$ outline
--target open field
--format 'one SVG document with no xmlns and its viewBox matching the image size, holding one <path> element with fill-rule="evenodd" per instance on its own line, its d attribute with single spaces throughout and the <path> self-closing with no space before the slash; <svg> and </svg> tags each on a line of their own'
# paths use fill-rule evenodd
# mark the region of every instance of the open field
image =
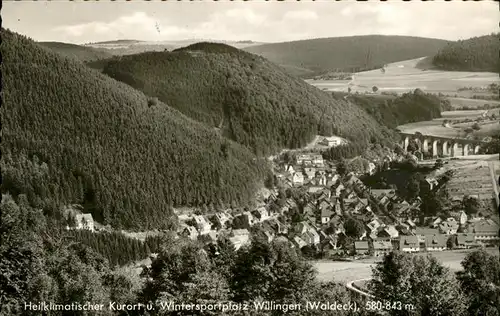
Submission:
<svg viewBox="0 0 500 316">
<path fill-rule="evenodd" d="M 353 92 L 367 92 L 371 91 L 373 86 L 377 86 L 379 91 L 398 92 L 404 92 L 411 91 L 418 88 L 426 92 L 433 93 L 441 93 L 449 95 L 455 95 L 463 97 L 468 97 L 465 90 L 463 94 L 456 91 L 460 88 L 467 87 L 480 88 L 495 82 L 500 82 L 498 74 L 483 72 L 460 72 L 429 70 L 424 70 L 416 68 L 417 64 L 422 58 L 388 64 L 385 69 L 385 73 L 380 69 L 357 73 L 353 75 L 353 80 L 349 82 L 344 80 L 331 80 L 327 81 L 323 80 L 308 80 L 306 81 L 322 90 L 339 91 L 346 91 L 350 86 Z M 484 101 L 487 103 L 492 101 Z"/>
<path fill-rule="evenodd" d="M 498 121 L 496 122 L 492 122 L 480 125 L 481 129 L 477 131 L 473 132 L 475 133 L 473 134 L 481 137 L 492 136 L 496 135 L 500 133 L 500 125 Z"/>
<path fill-rule="evenodd" d="M 371 262 L 364 260 L 364 262 L 343 262 L 323 261 L 313 262 L 318 272 L 318 279 L 322 281 L 335 281 L 345 283 L 351 281 L 369 278 L 371 277 L 371 267 L 375 264 L 376 260 L 371 258 Z M 432 255 L 442 262 L 446 266 L 455 271 L 461 270 L 461 262 L 470 250 L 455 251 L 445 251 L 432 253 Z M 486 248 L 487 251 L 498 256 L 499 255 L 498 248 Z"/>
<path fill-rule="evenodd" d="M 478 195 L 485 207 L 489 208 L 493 215 L 495 213 L 493 207 L 492 201 L 495 197 L 495 191 L 493 187 L 488 161 L 478 160 L 450 160 L 449 163 L 444 166 L 443 170 L 454 170 L 455 174 L 446 185 L 446 189 L 451 197 L 449 198 L 458 197 L 462 198 L 465 195 Z"/>
<path fill-rule="evenodd" d="M 500 117 L 500 109 L 492 109 L 490 110 L 469 110 L 447 111 L 442 112 L 442 117 L 429 121 L 423 121 L 401 125 L 397 128 L 403 132 L 410 133 L 420 132 L 425 135 L 430 135 L 454 138 L 465 138 L 467 135 L 465 129 L 471 126 L 475 122 L 456 124 L 448 127 L 442 126 L 444 120 L 464 120 L 468 119 L 473 121 L 478 118 L 484 115 L 490 115 L 494 114 Z M 481 128 L 479 131 L 475 131 L 470 135 L 482 137 L 496 135 L 500 130 L 500 125 L 498 121 L 487 121 L 489 122 L 480 123 Z"/>
<path fill-rule="evenodd" d="M 471 109 L 482 107 L 486 104 L 488 104 L 491 106 L 500 106 L 500 101 L 487 100 L 473 99 L 456 97 L 448 97 L 447 99 L 449 100 L 453 108 L 460 108 L 467 107 Z"/>
</svg>

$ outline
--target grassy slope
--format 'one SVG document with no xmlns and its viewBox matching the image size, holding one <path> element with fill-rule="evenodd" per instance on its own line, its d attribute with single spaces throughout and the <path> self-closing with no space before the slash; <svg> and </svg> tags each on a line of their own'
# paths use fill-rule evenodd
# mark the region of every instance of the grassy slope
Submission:
<svg viewBox="0 0 500 316">
<path fill-rule="evenodd" d="M 51 50 L 63 56 L 73 58 L 80 61 L 85 62 L 90 62 L 98 60 L 103 59 L 109 58 L 113 56 L 111 53 L 105 50 L 82 46 L 78 45 L 59 42 L 39 42 L 38 44 Z"/>
<path fill-rule="evenodd" d="M 369 36 L 359 36 L 315 39 L 262 45 L 245 48 L 246 51 L 260 55 L 279 65 L 285 65 L 286 70 L 292 66 L 310 70 L 313 73 L 323 73 L 336 70 L 351 71 L 357 68 L 369 68 L 380 67 L 388 63 L 421 57 L 435 54 L 440 49 L 445 46 L 447 42 L 443 40 L 424 38 L 400 36 L 391 36 L 371 35 Z M 371 56 L 367 62 L 368 51 Z"/>
<path fill-rule="evenodd" d="M 2 120 L 2 190 L 15 194 L 26 193 L 32 202 L 41 207 L 56 206 L 62 203 L 83 203 L 88 211 L 93 212 L 95 219 L 119 227 L 144 229 L 172 227 L 171 205 L 196 205 L 222 202 L 244 204 L 251 199 L 264 170 L 257 165 L 255 158 L 248 150 L 219 136 L 213 129 L 208 128 L 160 102 L 150 108 L 144 94 L 76 62 L 41 48 L 27 38 L 2 29 L 2 56 L 9 62 L 2 65 L 4 103 L 1 110 Z"/>
<path fill-rule="evenodd" d="M 167 104 L 196 119 L 213 127 L 220 127 L 225 134 L 240 143 L 248 146 L 259 154 L 266 154 L 284 147 L 300 147 L 305 145 L 317 134 L 336 134 L 354 141 L 366 141 L 374 137 L 380 139 L 385 137 L 380 125 L 361 108 L 342 100 L 338 100 L 299 79 L 286 74 L 281 68 L 258 56 L 240 51 L 233 47 L 221 44 L 200 43 L 172 52 L 153 52 L 118 58 L 109 61 L 103 72 L 114 78 L 125 82 L 151 96 L 155 96 Z"/>
<path fill-rule="evenodd" d="M 467 40 L 463 40 L 451 43 L 439 51 L 433 58 L 432 62 L 437 68 L 446 70 L 469 71 L 485 71 L 496 72 L 500 71 L 499 57 L 500 45 L 500 33 L 472 38 Z"/>
</svg>

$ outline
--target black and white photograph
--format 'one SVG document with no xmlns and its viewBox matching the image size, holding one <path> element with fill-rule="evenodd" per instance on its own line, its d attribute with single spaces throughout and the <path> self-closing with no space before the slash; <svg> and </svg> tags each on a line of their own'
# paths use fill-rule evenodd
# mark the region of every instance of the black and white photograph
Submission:
<svg viewBox="0 0 500 316">
<path fill-rule="evenodd" d="M 5 1 L 1 8 L 1 111 L 0 316 L 445 316 L 500 316 L 500 9 L 498 1 L 231 1 L 227 0 L 169 1 Z"/>
</svg>

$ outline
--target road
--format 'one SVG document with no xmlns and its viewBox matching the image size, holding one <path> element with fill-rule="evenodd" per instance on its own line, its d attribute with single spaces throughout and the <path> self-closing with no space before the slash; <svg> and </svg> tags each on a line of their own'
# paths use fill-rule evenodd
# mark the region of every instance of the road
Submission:
<svg viewBox="0 0 500 316">
<path fill-rule="evenodd" d="M 488 164 L 490 171 L 491 178 L 493 182 L 493 186 L 495 195 L 496 204 L 497 208 L 498 208 L 500 204 L 499 197 L 499 190 L 498 185 L 499 185 L 497 177 L 495 170 L 496 164 L 496 162 L 492 161 L 488 161 Z"/>
<path fill-rule="evenodd" d="M 375 297 L 371 294 L 363 291 L 353 286 L 353 283 L 363 281 L 368 281 L 372 279 L 370 278 L 363 278 L 365 279 L 360 279 L 352 281 L 346 283 L 346 287 L 351 291 L 355 292 L 365 297 L 369 298 L 373 298 Z"/>
</svg>

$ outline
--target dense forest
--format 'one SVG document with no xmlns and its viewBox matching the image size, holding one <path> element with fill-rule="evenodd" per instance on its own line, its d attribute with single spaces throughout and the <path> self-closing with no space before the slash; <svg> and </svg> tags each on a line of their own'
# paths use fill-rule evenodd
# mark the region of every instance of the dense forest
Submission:
<svg viewBox="0 0 500 316">
<path fill-rule="evenodd" d="M 66 43 L 58 42 L 38 42 L 38 44 L 51 50 L 63 56 L 75 59 L 79 61 L 86 62 L 91 62 L 96 61 L 102 59 L 111 58 L 113 55 L 106 50 Z"/>
<path fill-rule="evenodd" d="M 500 70 L 499 58 L 500 44 L 500 33 L 499 33 L 477 37 L 450 43 L 439 51 L 433 58 L 432 63 L 438 68 L 446 70 L 459 71 L 480 71 L 499 72 Z"/>
<path fill-rule="evenodd" d="M 260 57 L 223 44 L 209 43 L 199 43 L 170 52 L 152 52 L 112 59 L 104 68 L 104 73 L 134 87 L 195 119 L 219 130 L 227 137 L 250 148 L 258 155 L 274 153 L 281 148 L 295 148 L 305 146 L 316 134 L 327 135 L 338 135 L 353 141 L 386 138 L 389 133 L 361 108 L 344 100 L 338 100 L 299 79 L 284 73 L 280 68 Z"/>
<path fill-rule="evenodd" d="M 149 99 L 142 93 L 97 72 L 76 61 L 61 57 L 36 45 L 32 40 L 2 29 L 2 58 L 6 62 L 2 64 L 3 87 L 2 126 L 2 192 L 9 192 L 15 196 L 24 193 L 35 207 L 54 212 L 62 204 L 80 203 L 98 222 L 118 228 L 140 229 L 171 228 L 176 224 L 172 208 L 179 205 L 247 205 L 252 199 L 268 167 L 245 148 L 222 137 L 214 130 L 188 118 L 159 101 Z"/>
<path fill-rule="evenodd" d="M 390 96 L 382 95 L 378 96 L 360 95 L 350 95 L 349 100 L 362 107 L 369 113 L 381 124 L 389 128 L 394 129 L 400 125 L 414 122 L 430 120 L 441 117 L 441 111 L 444 111 L 449 103 L 449 101 L 432 94 L 425 93 L 418 88 L 412 92 L 405 93 L 400 96 Z"/>
<path fill-rule="evenodd" d="M 196 242 L 168 234 L 162 235 L 161 246 L 149 267 L 144 267 L 140 275 L 128 268 L 111 269 L 108 260 L 83 242 L 75 241 L 70 232 L 59 229 L 62 223 L 31 207 L 25 195 L 20 195 L 15 199 L 6 194 L 1 200 L 2 218 L 0 225 L 0 316 L 41 315 L 40 309 L 34 310 L 28 306 L 41 302 L 74 306 L 68 310 L 51 310 L 49 315 L 58 316 L 110 315 L 147 316 L 224 315 L 233 316 L 277 316 L 286 313 L 281 310 L 257 310 L 253 302 L 272 301 L 277 304 L 306 304 L 310 302 L 337 302 L 341 304 L 355 302 L 361 307 L 366 305 L 348 291 L 343 284 L 318 281 L 316 269 L 285 239 L 277 238 L 270 243 L 255 237 L 249 245 L 237 250 L 223 237 L 215 244 L 204 246 Z M 495 315 L 500 303 L 500 259 L 483 250 L 469 253 L 462 263 L 463 271 L 454 273 L 431 256 L 417 256 L 396 252 L 390 253 L 373 267 L 374 276 L 367 286 L 380 300 L 414 305 L 410 312 L 396 309 L 389 310 L 389 315 L 423 315 L 427 316 L 450 315 L 458 316 Z M 298 310 L 289 310 L 285 315 L 300 316 L 374 316 L 378 314 L 362 308 L 358 311 L 311 309 L 302 308 Z M 214 304 L 212 310 L 167 310 L 161 303 Z M 104 305 L 99 311 L 85 311 L 82 306 L 87 303 Z M 244 306 L 248 303 L 248 310 L 233 308 L 223 311 L 221 306 Z M 119 310 L 122 304 L 135 304 L 135 309 Z"/>
<path fill-rule="evenodd" d="M 81 243 L 93 249 L 107 259 L 111 267 L 122 266 L 132 262 L 147 259 L 152 252 L 149 247 L 148 243 L 143 242 L 139 240 L 128 237 L 120 233 L 112 231 L 108 232 L 99 232 L 95 233 L 87 230 L 70 230 L 65 235 L 74 242 Z"/>
<path fill-rule="evenodd" d="M 259 45 L 244 48 L 244 50 L 264 57 L 286 69 L 289 73 L 303 77 L 309 78 L 333 71 L 340 72 L 354 72 L 382 67 L 384 64 L 436 54 L 438 50 L 445 46 L 448 41 L 436 39 L 400 36 L 367 35 L 369 36 L 354 36 L 331 38 L 325 38 Z"/>
</svg>

